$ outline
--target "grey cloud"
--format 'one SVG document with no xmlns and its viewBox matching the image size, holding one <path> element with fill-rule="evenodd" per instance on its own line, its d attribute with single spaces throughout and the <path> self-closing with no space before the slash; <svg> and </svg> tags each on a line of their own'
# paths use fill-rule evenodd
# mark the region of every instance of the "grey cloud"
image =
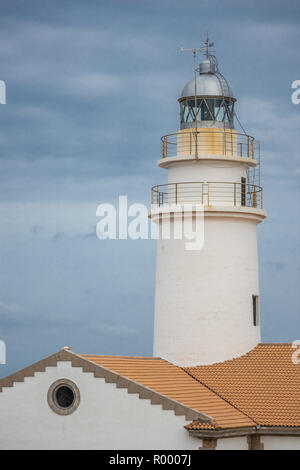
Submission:
<svg viewBox="0 0 300 470">
<path fill-rule="evenodd" d="M 141 2 L 133 0 L 108 2 L 91 0 L 88 5 L 79 1 L 49 2 L 12 0 L 1 4 L 0 33 L 0 78 L 7 84 L 7 105 L 1 107 L 0 156 L 1 244 L 0 297 L 5 305 L 0 306 L 0 338 L 5 334 L 8 347 L 9 365 L 3 374 L 40 358 L 67 344 L 80 352 L 115 354 L 151 355 L 154 299 L 155 244 L 150 241 L 140 242 L 123 241 L 109 242 L 94 240 L 95 210 L 100 202 L 116 202 L 119 194 L 127 194 L 133 202 L 149 202 L 149 191 L 152 185 L 166 182 L 167 173 L 155 166 L 161 152 L 160 136 L 178 130 L 179 112 L 177 99 L 184 85 L 192 76 L 192 56 L 179 52 L 179 46 L 193 47 L 198 45 L 203 31 L 209 30 L 215 44 L 221 70 L 236 92 L 238 115 L 247 131 L 262 142 L 262 181 L 265 203 L 269 217 L 259 228 L 263 339 L 285 341 L 292 337 L 299 324 L 299 249 L 300 225 L 297 217 L 300 200 L 299 187 L 299 140 L 300 108 L 290 104 L 290 83 L 299 76 L 299 2 L 270 0 L 254 1 L 248 4 L 235 0 L 191 1 L 190 8 L 176 0 Z M 284 329 L 281 321 L 283 309 L 286 313 Z"/>
<path fill-rule="evenodd" d="M 66 238 L 67 236 L 68 235 L 64 232 L 57 232 L 52 236 L 52 240 L 55 242 L 61 241 L 62 240 Z"/>
<path fill-rule="evenodd" d="M 41 231 L 42 233 L 43 227 L 41 225 L 35 224 L 37 225 L 32 226 L 31 231 L 32 234 L 36 235 L 40 233 Z"/>
</svg>

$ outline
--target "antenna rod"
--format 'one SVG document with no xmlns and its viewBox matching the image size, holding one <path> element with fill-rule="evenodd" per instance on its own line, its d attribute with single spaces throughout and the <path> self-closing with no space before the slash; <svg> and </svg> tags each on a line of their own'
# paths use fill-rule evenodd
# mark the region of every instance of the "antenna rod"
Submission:
<svg viewBox="0 0 300 470">
<path fill-rule="evenodd" d="M 197 130 L 198 126 L 197 121 L 198 114 L 197 97 L 197 63 L 196 65 L 197 52 L 202 52 L 204 48 L 200 48 L 196 49 L 197 48 L 189 49 L 184 49 L 182 45 L 181 47 L 181 51 L 184 52 L 192 52 L 193 54 L 193 58 L 194 78 L 194 91 L 195 97 L 194 95 L 195 107 L 195 113 L 194 117 L 195 127 L 195 156 L 198 160 L 198 145 Z"/>
<path fill-rule="evenodd" d="M 209 48 L 213 47 L 214 43 L 209 43 L 208 33 L 205 41 L 204 46 L 200 47 L 201 48 L 185 49 L 182 45 L 180 49 L 182 53 L 183 52 L 191 52 L 193 53 L 194 75 L 194 81 L 195 89 L 194 91 L 195 95 L 194 100 L 195 98 L 195 115 L 194 119 L 195 125 L 195 155 L 198 160 L 198 143 L 197 130 L 198 126 L 197 121 L 198 114 L 197 93 L 197 66 L 196 61 L 197 53 L 202 51 L 205 55 L 207 60 L 209 60 Z"/>
<path fill-rule="evenodd" d="M 193 49 L 193 53 L 194 71 L 194 82 L 195 102 L 195 157 L 198 158 L 198 144 L 197 127 L 198 129 L 197 122 L 198 115 L 197 96 L 197 84 L 196 77 L 197 79 L 196 71 L 197 73 L 196 58 L 196 49 Z"/>
</svg>

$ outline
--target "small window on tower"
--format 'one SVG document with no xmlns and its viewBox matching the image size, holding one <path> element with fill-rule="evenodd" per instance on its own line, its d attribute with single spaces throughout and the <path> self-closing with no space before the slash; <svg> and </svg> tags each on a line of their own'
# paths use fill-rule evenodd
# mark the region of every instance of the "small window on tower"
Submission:
<svg viewBox="0 0 300 470">
<path fill-rule="evenodd" d="M 246 179 L 247 178 L 243 177 L 241 179 L 241 204 L 242 206 L 246 206 Z"/>
<path fill-rule="evenodd" d="M 259 296 L 255 295 L 252 295 L 253 313 L 253 325 L 256 326 L 258 325 L 259 321 Z"/>
</svg>

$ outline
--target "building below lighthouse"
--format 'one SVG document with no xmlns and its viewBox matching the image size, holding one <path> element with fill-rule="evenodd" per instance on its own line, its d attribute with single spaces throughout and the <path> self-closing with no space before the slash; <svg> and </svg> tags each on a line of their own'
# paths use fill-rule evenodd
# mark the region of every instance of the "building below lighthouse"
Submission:
<svg viewBox="0 0 300 470">
<path fill-rule="evenodd" d="M 75 353 L 68 347 L 0 380 L 0 449 L 80 449 L 261 450 L 300 450 L 300 368 L 300 354 L 296 344 L 261 343 L 260 334 L 259 280 L 257 244 L 257 226 L 267 217 L 263 205 L 263 192 L 260 180 L 260 148 L 254 137 L 235 129 L 236 99 L 227 81 L 220 72 L 216 59 L 210 52 L 208 39 L 204 48 L 204 59 L 194 71 L 194 78 L 184 87 L 179 99 L 180 113 L 179 131 L 162 137 L 162 155 L 157 164 L 168 173 L 168 183 L 153 185 L 149 215 L 159 227 L 160 236 L 157 242 L 157 259 L 154 332 L 154 357 L 107 356 Z M 197 249 L 188 250 L 182 232 L 182 214 L 191 227 L 200 218 L 203 238 Z M 165 219 L 169 222 L 170 236 L 163 237 Z"/>
</svg>

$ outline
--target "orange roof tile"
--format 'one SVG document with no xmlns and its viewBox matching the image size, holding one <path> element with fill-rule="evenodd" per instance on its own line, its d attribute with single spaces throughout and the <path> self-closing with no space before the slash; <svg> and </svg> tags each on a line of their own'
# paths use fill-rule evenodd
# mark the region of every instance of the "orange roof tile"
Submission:
<svg viewBox="0 0 300 470">
<path fill-rule="evenodd" d="M 200 412 L 214 418 L 215 423 L 201 423 L 204 429 L 211 429 L 244 427 L 255 426 L 254 422 L 244 414 L 222 399 L 216 394 L 190 376 L 181 368 L 159 358 L 112 356 L 81 355 L 86 359 L 111 370 L 125 377 L 149 388 L 156 392 L 166 396 Z"/>
<path fill-rule="evenodd" d="M 184 427 L 189 430 L 198 430 L 196 431 L 202 430 L 206 430 L 210 431 L 219 429 L 214 425 L 209 423 L 202 423 L 196 420 L 192 422 L 185 426 Z"/>
<path fill-rule="evenodd" d="M 190 430 L 203 430 L 203 431 L 253 427 L 258 424 L 262 426 L 300 427 L 300 402 L 299 398 L 300 382 L 300 365 L 293 363 L 292 356 L 295 351 L 290 344 L 261 344 L 245 355 L 235 359 L 211 365 L 181 368 L 160 358 L 110 356 L 78 355 L 64 348 L 56 353 L 26 368 L 0 380 L 0 393 L 4 387 L 13 387 L 15 383 L 24 381 L 25 377 L 34 376 L 35 372 L 45 372 L 47 367 L 56 365 L 58 361 L 70 361 L 74 367 L 82 367 L 82 372 L 92 372 L 97 377 L 101 377 L 110 382 L 122 387 L 130 387 L 131 393 L 138 393 L 141 398 L 150 398 L 153 403 L 160 403 L 164 409 L 172 409 L 185 416 L 199 417 L 185 427 Z"/>
<path fill-rule="evenodd" d="M 292 355 L 295 351 L 290 344 L 260 344 L 244 356 L 220 363 L 206 366 L 189 367 L 183 368 L 188 374 L 199 381 L 242 412 L 250 417 L 258 424 L 265 426 L 300 427 L 300 365 L 293 364 Z"/>
</svg>

